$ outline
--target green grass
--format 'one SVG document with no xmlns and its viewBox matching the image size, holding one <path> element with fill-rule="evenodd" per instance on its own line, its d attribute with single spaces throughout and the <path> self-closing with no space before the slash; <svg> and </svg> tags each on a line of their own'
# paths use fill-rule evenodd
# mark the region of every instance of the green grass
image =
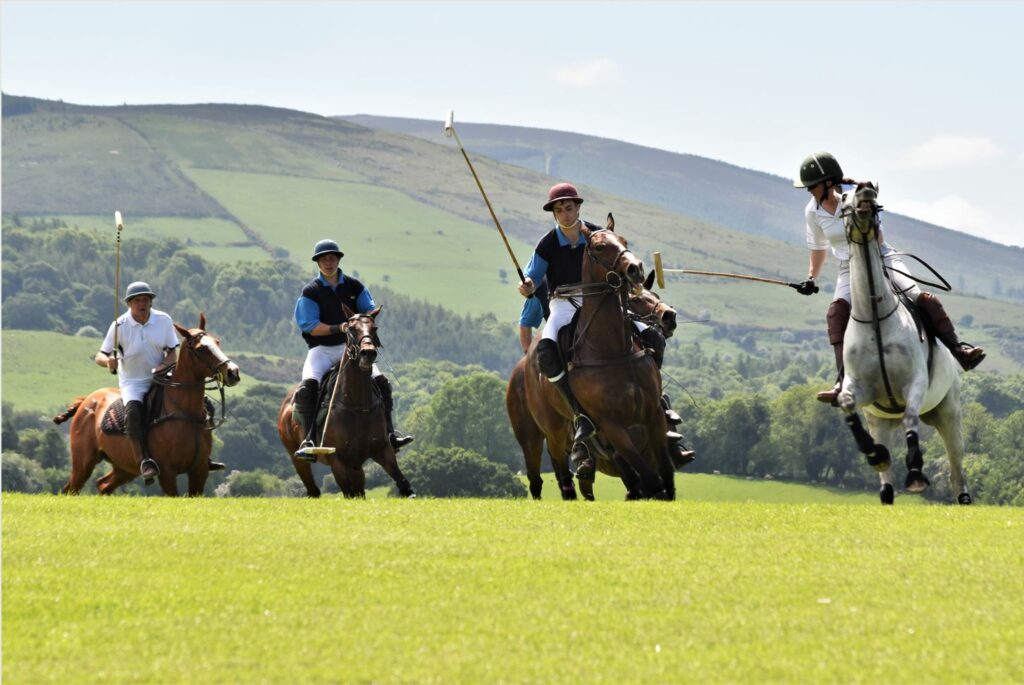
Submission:
<svg viewBox="0 0 1024 685">
<path fill-rule="evenodd" d="M 10 682 L 787 682 L 1020 682 L 1024 677 L 1024 515 L 1021 509 L 710 503 L 558 503 L 515 501 L 186 500 L 5 495 L 3 499 L 3 677 Z"/>
<path fill-rule="evenodd" d="M 93 359 L 102 342 L 99 338 L 77 337 L 42 331 L 25 331 L 2 329 L 2 394 L 4 402 L 11 402 L 17 410 L 37 412 L 49 416 L 64 408 L 75 396 L 84 396 L 101 387 L 117 387 L 117 379 L 94 363 Z"/>
</svg>

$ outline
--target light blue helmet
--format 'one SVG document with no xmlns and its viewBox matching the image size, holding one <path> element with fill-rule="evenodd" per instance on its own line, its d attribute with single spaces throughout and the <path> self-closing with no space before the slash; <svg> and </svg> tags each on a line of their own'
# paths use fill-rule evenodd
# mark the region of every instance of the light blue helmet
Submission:
<svg viewBox="0 0 1024 685">
<path fill-rule="evenodd" d="M 320 257 L 324 255 L 333 253 L 338 255 L 339 259 L 343 257 L 344 253 L 340 249 L 336 241 L 328 239 L 324 239 L 317 242 L 314 248 L 314 253 L 312 257 L 312 261 L 316 261 Z"/>
<path fill-rule="evenodd" d="M 137 281 L 129 284 L 126 289 L 124 301 L 128 302 L 135 297 L 142 295 L 148 295 L 152 298 L 156 298 L 156 295 L 151 288 L 148 283 L 141 281 Z"/>
</svg>

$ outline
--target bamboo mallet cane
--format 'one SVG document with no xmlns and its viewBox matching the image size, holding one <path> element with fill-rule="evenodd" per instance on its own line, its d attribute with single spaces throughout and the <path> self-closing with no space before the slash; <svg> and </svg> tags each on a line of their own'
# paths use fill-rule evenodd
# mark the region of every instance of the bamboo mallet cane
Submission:
<svg viewBox="0 0 1024 685">
<path fill-rule="evenodd" d="M 657 283 L 660 288 L 665 288 L 664 273 L 676 273 L 690 275 L 730 278 L 786 286 L 796 289 L 800 289 L 800 284 L 788 282 L 776 279 L 771 279 L 749 275 L 719 272 L 705 271 L 685 269 L 663 269 L 661 254 L 660 252 L 653 252 Z M 818 292 L 818 287 L 814 285 L 814 292 Z"/>
<path fill-rule="evenodd" d="M 454 137 L 481 193 L 492 218 L 500 234 L 509 255 L 516 269 L 519 278 L 521 282 L 525 282 L 525 277 L 521 268 L 512 250 L 510 245 L 476 172 L 454 128 L 454 111 L 450 110 L 445 121 L 444 132 L 447 137 Z"/>
<path fill-rule="evenodd" d="M 118 338 L 119 328 L 117 321 L 120 311 L 121 304 L 120 295 L 120 256 L 121 234 L 124 226 L 121 211 L 115 211 L 114 215 L 116 230 L 116 253 L 115 286 L 114 323 L 113 354 L 116 361 L 118 353 Z M 110 374 L 116 374 L 117 370 L 111 370 Z"/>
</svg>

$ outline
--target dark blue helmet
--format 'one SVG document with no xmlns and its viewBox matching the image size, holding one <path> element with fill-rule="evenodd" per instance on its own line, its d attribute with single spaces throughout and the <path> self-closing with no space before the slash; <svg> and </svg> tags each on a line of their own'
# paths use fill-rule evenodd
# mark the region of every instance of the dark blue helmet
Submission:
<svg viewBox="0 0 1024 685">
<path fill-rule="evenodd" d="M 126 289 L 124 301 L 128 302 L 135 297 L 142 295 L 148 295 L 152 298 L 155 298 L 155 294 L 148 283 L 140 281 L 129 283 Z"/>
<path fill-rule="evenodd" d="M 324 239 L 317 242 L 314 248 L 314 253 L 311 260 L 315 261 L 320 257 L 324 255 L 333 253 L 338 255 L 339 259 L 343 257 L 344 253 L 340 249 L 338 245 L 334 240 Z"/>
</svg>

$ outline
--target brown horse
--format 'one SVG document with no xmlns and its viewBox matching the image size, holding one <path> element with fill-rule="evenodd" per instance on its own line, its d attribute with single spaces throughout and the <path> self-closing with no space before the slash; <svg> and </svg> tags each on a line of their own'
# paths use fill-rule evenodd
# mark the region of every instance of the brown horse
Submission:
<svg viewBox="0 0 1024 685">
<path fill-rule="evenodd" d="M 614 221 L 609 214 L 607 230 L 580 229 L 586 240 L 581 286 L 572 294 L 583 300 L 572 346 L 572 358 L 567 367 L 571 389 L 598 429 L 599 436 L 589 447 L 596 453 L 598 470 L 623 479 L 630 498 L 674 498 L 674 471 L 668 451 L 665 418 L 660 406 L 660 375 L 653 360 L 634 342 L 626 304 L 631 291 L 641 288 L 644 270 L 642 263 L 628 248 L 626 240 L 613 232 Z M 529 463 L 540 451 L 543 441 L 527 425 L 524 409 L 546 439 L 564 498 L 575 498 L 565 461 L 572 446 L 571 409 L 539 369 L 535 342 L 526 355 L 521 380 L 512 374 L 506 399 L 514 429 Z M 531 494 L 539 496 L 538 481 L 531 480 Z M 520 393 L 526 402 L 512 401 Z M 580 488 L 592 489 L 591 482 Z"/>
<path fill-rule="evenodd" d="M 214 379 L 218 388 L 236 385 L 240 380 L 239 367 L 221 351 L 219 340 L 206 332 L 206 317 L 201 312 L 197 329 L 188 329 L 175 323 L 175 327 L 184 341 L 169 381 L 155 375 L 154 382 L 164 385 L 162 412 L 148 428 L 145 438 L 148 454 L 160 467 L 159 483 L 165 495 L 178 496 L 177 475 L 188 473 L 188 496 L 202 496 L 209 471 L 209 459 L 212 448 L 212 424 L 204 401 L 207 379 Z M 118 388 L 102 388 L 83 398 L 76 398 L 64 413 L 53 418 L 59 424 L 73 417 L 70 429 L 71 475 L 63 490 L 64 494 L 78 494 L 98 464 L 104 458 L 112 464 L 111 470 L 96 481 L 100 494 L 110 495 L 120 486 L 139 476 L 140 472 L 126 436 L 103 433 L 101 426 L 105 411 L 121 396 Z"/>
<path fill-rule="evenodd" d="M 319 462 L 330 466 L 333 475 L 345 498 L 365 497 L 365 475 L 362 465 L 371 458 L 382 467 L 394 481 L 403 497 L 415 497 L 411 486 L 399 468 L 394 450 L 388 438 L 383 401 L 371 377 L 380 344 L 375 323 L 381 306 L 364 315 L 356 314 L 342 304 L 347 321 L 341 328 L 346 334 L 346 348 L 341 360 L 336 383 L 340 383 L 337 393 L 330 393 L 333 404 L 324 433 L 323 445 L 336 448 L 334 454 L 317 456 Z M 308 497 L 320 497 L 321 491 L 314 479 L 311 464 L 294 456 L 303 438 L 301 427 L 292 419 L 295 385 L 288 393 L 280 409 L 278 420 L 279 438 L 291 457 L 295 469 L 306 488 Z"/>
<path fill-rule="evenodd" d="M 514 434 L 522 449 L 531 495 L 535 499 L 540 499 L 543 486 L 541 469 L 544 435 L 530 413 L 525 394 L 525 378 L 527 359 L 524 355 L 518 362 L 510 375 L 506 396 L 506 404 Z M 629 295 L 627 302 L 630 319 L 657 327 L 666 339 L 672 336 L 677 326 L 677 312 L 650 289 L 653 285 L 655 273 L 651 271 L 646 280 L 643 289 Z M 563 499 L 570 500 L 576 499 L 577 495 L 566 455 L 551 453 L 552 465 Z M 582 480 L 579 486 L 585 499 L 593 500 L 593 480 Z M 567 424 L 566 431 L 571 429 Z"/>
</svg>

